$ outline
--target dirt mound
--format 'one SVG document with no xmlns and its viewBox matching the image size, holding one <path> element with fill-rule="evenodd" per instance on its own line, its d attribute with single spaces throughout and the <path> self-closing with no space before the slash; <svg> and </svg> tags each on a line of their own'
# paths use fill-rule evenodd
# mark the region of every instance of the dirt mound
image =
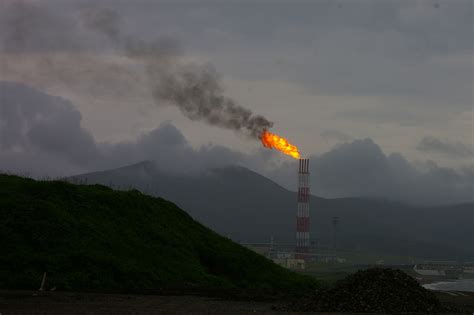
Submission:
<svg viewBox="0 0 474 315">
<path fill-rule="evenodd" d="M 337 282 L 333 288 L 319 291 L 312 295 L 292 304 L 289 308 L 299 311 L 351 312 L 439 312 L 452 311 L 445 309 L 434 294 L 419 285 L 416 280 L 400 270 L 378 268 L 368 269 L 369 270 L 360 271 Z"/>
</svg>

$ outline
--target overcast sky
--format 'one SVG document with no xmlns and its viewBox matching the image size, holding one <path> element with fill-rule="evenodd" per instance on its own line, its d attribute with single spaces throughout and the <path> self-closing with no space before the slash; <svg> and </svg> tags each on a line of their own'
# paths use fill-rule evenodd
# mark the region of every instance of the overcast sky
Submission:
<svg viewBox="0 0 474 315">
<path fill-rule="evenodd" d="M 81 116 L 80 125 L 96 143 L 119 143 L 134 141 L 170 121 L 195 150 L 210 143 L 250 156 L 260 154 L 260 144 L 244 135 L 186 118 L 178 108 L 154 99 L 146 64 L 129 56 L 113 39 L 118 36 L 163 44 L 181 63 L 205 64 L 215 70 L 222 85 L 224 95 L 274 123 L 272 130 L 288 138 L 299 146 L 304 156 L 321 156 L 343 144 L 368 137 L 387 155 L 397 153 L 414 166 L 434 161 L 438 166 L 460 170 L 474 165 L 473 101 L 473 0 L 430 1 L 338 1 L 99 1 L 33 1 L 1 0 L 0 5 L 0 80 L 20 82 L 71 102 Z M 111 14 L 101 15 L 106 26 L 99 31 L 90 27 L 84 19 L 88 12 L 105 10 Z"/>
</svg>

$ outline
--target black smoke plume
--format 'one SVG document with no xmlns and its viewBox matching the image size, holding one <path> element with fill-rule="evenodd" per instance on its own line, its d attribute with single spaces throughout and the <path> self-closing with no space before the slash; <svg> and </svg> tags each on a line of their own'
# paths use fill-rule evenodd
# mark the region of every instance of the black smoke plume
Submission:
<svg viewBox="0 0 474 315">
<path fill-rule="evenodd" d="M 115 11 L 104 9 L 88 9 L 83 12 L 84 23 L 88 28 L 98 31 L 107 37 L 117 48 L 122 50 L 129 57 L 140 61 L 144 64 L 151 88 L 155 103 L 159 105 L 164 101 L 178 107 L 184 116 L 195 121 L 202 121 L 211 125 L 240 132 L 258 139 L 263 131 L 272 127 L 273 123 L 262 116 L 253 114 L 252 111 L 238 104 L 232 99 L 225 96 L 219 76 L 211 65 L 200 65 L 192 63 L 183 63 L 180 58 L 181 54 L 180 46 L 175 40 L 165 39 L 149 42 L 137 39 L 120 32 L 120 17 Z"/>
</svg>

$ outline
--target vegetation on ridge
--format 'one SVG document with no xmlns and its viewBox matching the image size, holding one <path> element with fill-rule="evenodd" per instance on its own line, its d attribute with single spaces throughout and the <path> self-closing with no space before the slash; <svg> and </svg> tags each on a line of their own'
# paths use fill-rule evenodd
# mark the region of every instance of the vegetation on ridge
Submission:
<svg viewBox="0 0 474 315">
<path fill-rule="evenodd" d="M 36 181 L 15 176 L 0 175 L 0 237 L 2 244 L 2 254 L 0 258 L 0 288 L 38 289 L 43 272 L 48 272 L 48 286 L 69 290 L 109 290 L 212 289 L 220 288 L 231 289 L 255 289 L 267 291 L 286 291 L 305 290 L 318 286 L 312 278 L 293 273 L 271 262 L 265 258 L 217 234 L 195 221 L 185 212 L 169 201 L 144 195 L 135 190 L 126 192 L 113 190 L 99 185 L 75 185 L 63 182 Z"/>
</svg>

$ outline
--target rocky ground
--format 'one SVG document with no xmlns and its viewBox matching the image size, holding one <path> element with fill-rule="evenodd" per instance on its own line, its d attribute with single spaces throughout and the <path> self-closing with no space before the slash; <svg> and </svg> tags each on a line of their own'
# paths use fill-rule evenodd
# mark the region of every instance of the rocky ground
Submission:
<svg viewBox="0 0 474 315">
<path fill-rule="evenodd" d="M 443 304 L 452 306 L 457 308 L 461 312 L 470 314 L 474 314 L 474 292 L 452 292 L 446 291 L 448 292 L 436 292 L 437 297 Z"/>
<path fill-rule="evenodd" d="M 447 311 L 432 292 L 423 288 L 411 277 L 405 273 L 399 270 L 384 268 L 371 268 L 373 269 L 362 270 L 350 275 L 343 279 L 336 282 L 334 286 L 328 289 L 322 289 L 310 294 L 293 305 L 289 305 L 288 309 L 303 311 L 355 312 L 363 313 L 370 312 L 419 312 L 430 313 Z"/>
<path fill-rule="evenodd" d="M 454 292 L 436 292 L 425 289 L 413 278 L 399 270 L 387 268 L 373 268 L 365 270 L 361 270 L 338 281 L 332 287 L 322 288 L 284 306 L 283 310 L 310 312 L 338 312 L 345 313 L 349 312 L 362 313 L 445 313 L 472 312 L 474 308 L 474 294 Z"/>
</svg>

